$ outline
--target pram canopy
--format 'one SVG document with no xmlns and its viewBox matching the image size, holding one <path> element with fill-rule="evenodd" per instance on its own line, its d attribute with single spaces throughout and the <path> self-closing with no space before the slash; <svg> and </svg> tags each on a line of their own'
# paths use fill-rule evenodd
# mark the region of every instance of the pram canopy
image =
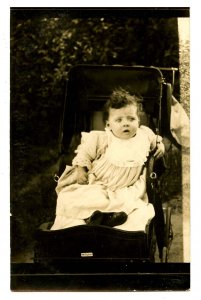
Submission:
<svg viewBox="0 0 201 300">
<path fill-rule="evenodd" d="M 164 83 L 163 75 L 159 69 L 154 67 L 144 67 L 102 66 L 94 66 L 78 65 L 69 71 L 66 94 L 66 102 L 64 106 L 63 117 L 61 128 L 63 131 L 63 144 L 67 147 L 68 137 L 74 132 L 87 131 L 92 129 L 103 129 L 101 124 L 91 124 L 91 116 L 92 112 L 101 111 L 106 100 L 115 88 L 122 87 L 130 93 L 140 95 L 142 98 L 142 111 L 149 115 L 158 119 L 160 116 L 160 103 L 163 93 L 163 87 L 162 83 Z M 87 115 L 83 114 L 84 111 Z"/>
</svg>

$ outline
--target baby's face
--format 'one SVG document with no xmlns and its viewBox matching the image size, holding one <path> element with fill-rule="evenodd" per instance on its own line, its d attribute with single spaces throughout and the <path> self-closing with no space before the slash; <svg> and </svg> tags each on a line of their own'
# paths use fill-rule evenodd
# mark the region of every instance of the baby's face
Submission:
<svg viewBox="0 0 201 300">
<path fill-rule="evenodd" d="M 112 132 L 116 137 L 123 139 L 128 139 L 132 137 L 136 134 L 137 129 L 139 126 L 139 119 L 137 114 L 137 110 L 136 106 L 132 105 L 129 105 L 118 109 L 110 108 L 108 121 L 106 123 L 107 126 Z"/>
</svg>

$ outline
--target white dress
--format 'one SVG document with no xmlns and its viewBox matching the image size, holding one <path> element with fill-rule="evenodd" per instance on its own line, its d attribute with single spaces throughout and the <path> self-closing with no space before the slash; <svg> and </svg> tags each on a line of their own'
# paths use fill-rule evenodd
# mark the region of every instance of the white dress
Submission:
<svg viewBox="0 0 201 300">
<path fill-rule="evenodd" d="M 147 159 L 150 150 L 156 146 L 156 139 L 161 139 L 161 137 L 157 136 L 148 127 L 142 126 L 138 128 L 135 136 L 129 139 L 120 139 L 116 137 L 107 129 L 104 131 L 92 131 L 88 133 L 82 133 L 82 140 L 76 151 L 77 154 L 73 160 L 72 166 L 67 166 L 58 183 L 56 190 L 58 194 L 55 223 L 52 228 L 53 230 L 65 228 L 81 224 L 85 224 L 84 219 L 88 218 L 95 210 L 99 210 L 103 212 L 117 212 L 124 211 L 128 216 L 127 221 L 123 224 L 115 227 L 124 230 L 144 230 L 147 223 L 154 215 L 154 210 L 152 205 L 148 203 L 146 191 L 146 168 L 143 167 Z M 88 167 L 89 172 L 88 177 L 89 181 L 87 185 L 81 185 L 76 183 L 76 165 Z"/>
</svg>

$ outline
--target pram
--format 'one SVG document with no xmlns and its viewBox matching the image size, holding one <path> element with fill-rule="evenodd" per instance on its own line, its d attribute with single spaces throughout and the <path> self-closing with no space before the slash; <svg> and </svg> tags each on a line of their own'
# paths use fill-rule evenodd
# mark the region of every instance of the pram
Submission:
<svg viewBox="0 0 201 300">
<path fill-rule="evenodd" d="M 124 267 L 137 262 L 155 262 L 156 245 L 158 245 L 159 260 L 167 263 L 169 250 L 173 236 L 171 221 L 171 207 L 162 208 L 162 198 L 157 190 L 158 179 L 162 174 L 165 168 L 164 160 L 155 161 L 152 155 L 147 162 L 147 191 L 149 202 L 153 204 L 155 211 L 155 216 L 147 226 L 145 231 L 126 231 L 105 226 L 93 226 L 81 225 L 59 230 L 50 230 L 52 222 L 43 223 L 35 234 L 35 249 L 34 262 L 49 265 L 67 265 L 69 271 L 78 269 L 81 264 L 89 269 L 90 265 L 97 270 L 97 266 L 101 269 L 104 263 L 110 263 L 110 266 L 120 262 Z M 102 120 L 102 108 L 107 98 L 116 87 L 121 87 L 127 90 L 132 94 L 136 93 L 142 96 L 140 117 L 142 125 L 148 126 L 156 133 L 171 139 L 170 124 L 170 117 L 172 90 L 172 83 L 167 83 L 163 77 L 161 69 L 154 67 L 148 67 L 136 66 L 132 67 L 118 66 L 103 66 L 79 65 L 74 67 L 69 71 L 60 134 L 60 156 L 57 178 L 61 175 L 66 165 L 70 165 L 76 148 L 80 141 L 80 135 L 81 131 L 104 130 L 104 124 Z M 170 68 L 174 76 L 175 69 Z"/>
</svg>

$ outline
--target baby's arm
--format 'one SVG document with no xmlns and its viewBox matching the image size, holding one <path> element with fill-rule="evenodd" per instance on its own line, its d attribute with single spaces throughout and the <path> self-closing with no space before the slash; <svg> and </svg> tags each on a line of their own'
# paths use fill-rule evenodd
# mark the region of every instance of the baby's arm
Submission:
<svg viewBox="0 0 201 300">
<path fill-rule="evenodd" d="M 76 166 L 77 170 L 77 183 L 80 184 L 87 184 L 88 182 L 88 172 L 91 168 L 91 164 L 93 160 L 94 160 L 96 156 L 97 146 L 98 136 L 96 132 L 91 132 L 89 133 L 82 133 L 82 137 L 81 142 L 76 151 L 75 150 L 76 155 L 73 160 L 72 163 L 73 166 Z"/>
<path fill-rule="evenodd" d="M 88 182 L 88 171 L 86 167 L 77 166 L 77 183 L 80 184 L 87 184 Z"/>
<path fill-rule="evenodd" d="M 147 133 L 149 138 L 151 151 L 155 150 L 154 155 L 155 158 L 158 159 L 162 157 L 164 155 L 165 151 L 165 147 L 162 141 L 162 137 L 160 135 L 156 135 L 150 128 L 145 126 L 141 126 L 142 129 Z"/>
</svg>

